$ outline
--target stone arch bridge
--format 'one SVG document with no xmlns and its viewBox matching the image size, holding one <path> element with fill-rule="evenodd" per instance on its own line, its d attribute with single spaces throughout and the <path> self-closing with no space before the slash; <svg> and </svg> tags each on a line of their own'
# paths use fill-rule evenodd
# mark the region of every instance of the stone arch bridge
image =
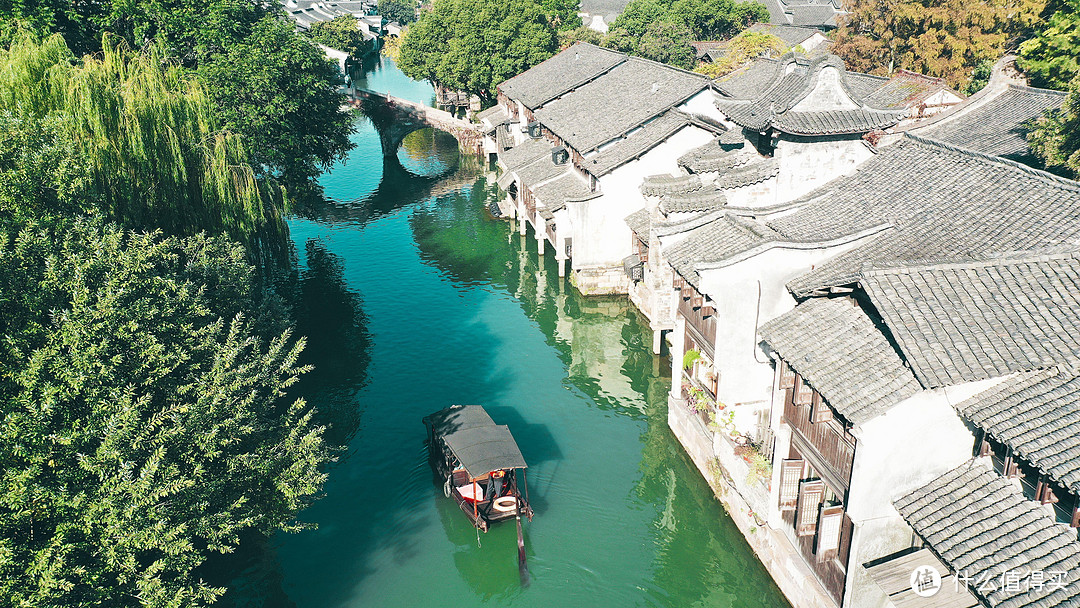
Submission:
<svg viewBox="0 0 1080 608">
<path fill-rule="evenodd" d="M 417 130 L 430 127 L 449 133 L 455 137 L 462 152 L 480 155 L 483 149 L 483 133 L 480 127 L 472 123 L 455 117 L 448 112 L 386 94 L 360 89 L 350 89 L 353 106 L 359 108 L 372 122 L 378 131 L 384 156 L 395 156 L 405 136 Z"/>
</svg>

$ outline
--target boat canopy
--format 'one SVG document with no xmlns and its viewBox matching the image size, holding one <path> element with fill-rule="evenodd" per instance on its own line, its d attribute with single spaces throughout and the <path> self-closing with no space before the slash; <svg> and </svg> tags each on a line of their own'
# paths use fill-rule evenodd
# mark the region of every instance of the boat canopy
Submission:
<svg viewBox="0 0 1080 608">
<path fill-rule="evenodd" d="M 482 406 L 476 405 L 448 407 L 425 418 L 436 436 L 441 437 L 446 445 L 472 478 L 480 477 L 489 472 L 503 469 L 528 468 L 517 444 L 507 426 L 495 424 Z"/>
</svg>

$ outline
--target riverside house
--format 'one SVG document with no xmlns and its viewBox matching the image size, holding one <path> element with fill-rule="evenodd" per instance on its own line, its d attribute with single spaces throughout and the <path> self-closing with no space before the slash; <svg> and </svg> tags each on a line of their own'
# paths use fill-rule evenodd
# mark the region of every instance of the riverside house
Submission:
<svg viewBox="0 0 1080 608">
<path fill-rule="evenodd" d="M 623 217 L 645 204 L 639 189 L 643 176 L 661 173 L 677 174 L 677 158 L 722 133 L 711 81 L 704 76 L 581 42 L 498 86 L 498 105 L 480 115 L 489 132 L 486 145 L 495 152 L 503 172 L 498 185 L 509 194 L 500 206 L 505 215 L 518 218 L 523 235 L 527 224 L 532 224 L 542 255 L 549 246 L 559 262 L 560 276 L 566 272 L 564 262 L 569 260 L 571 282 L 584 294 L 626 293 L 628 284 L 622 261 L 632 253 L 632 238 Z"/>
</svg>

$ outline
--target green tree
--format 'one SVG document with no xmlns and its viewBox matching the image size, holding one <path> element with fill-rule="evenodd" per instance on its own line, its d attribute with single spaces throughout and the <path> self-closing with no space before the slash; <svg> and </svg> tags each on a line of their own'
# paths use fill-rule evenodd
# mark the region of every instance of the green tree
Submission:
<svg viewBox="0 0 1080 608">
<path fill-rule="evenodd" d="M 406 75 L 416 79 L 425 79 L 449 88 L 474 93 L 489 103 L 494 99 L 497 84 L 534 66 L 555 53 L 557 46 L 556 32 L 546 18 L 539 5 L 531 0 L 434 0 L 431 11 L 425 11 L 403 36 L 400 48 L 398 66 Z"/>
<path fill-rule="evenodd" d="M 107 219 L 138 229 L 161 228 L 169 234 L 185 235 L 204 230 L 216 234 L 224 233 L 246 245 L 255 256 L 273 255 L 285 246 L 286 229 L 281 214 L 281 189 L 257 177 L 247 162 L 249 155 L 240 137 L 219 128 L 217 108 L 203 87 L 179 68 L 167 65 L 155 49 L 134 54 L 109 43 L 99 56 L 76 61 L 60 36 L 53 36 L 39 43 L 24 35 L 0 54 L 0 104 L 24 120 L 55 119 L 90 167 L 89 191 Z"/>
<path fill-rule="evenodd" d="M 1028 136 L 1029 143 L 1033 151 L 1043 162 L 1047 168 L 1064 174 L 1074 179 L 1080 178 L 1080 74 L 1076 74 L 1069 86 L 1069 93 L 1062 107 L 1058 109 L 1052 109 L 1037 120 Z"/>
<path fill-rule="evenodd" d="M 542 11 L 550 24 L 560 32 L 575 29 L 582 26 L 582 20 L 578 13 L 580 5 L 580 0 L 539 0 Z"/>
<path fill-rule="evenodd" d="M 954 87 L 962 88 L 980 61 L 999 58 L 1007 47 L 1028 34 L 1038 22 L 1045 0 L 854 0 L 843 25 L 834 32 L 833 51 L 844 59 L 850 70 L 888 75 L 901 68 L 944 78 Z"/>
<path fill-rule="evenodd" d="M 209 553 L 233 551 L 242 531 L 297 530 L 294 515 L 318 493 L 325 476 L 319 468 L 327 459 L 320 428 L 311 422 L 312 413 L 302 400 L 282 397 L 304 370 L 295 363 L 303 345 L 285 333 L 265 342 L 242 313 L 258 298 L 243 249 L 225 240 L 199 235 L 182 239 L 130 233 L 84 221 L 33 224 L 18 228 L 6 221 L 0 230 L 0 334 L 5 336 L 0 354 L 0 594 L 11 606 L 205 606 L 221 593 L 194 573 Z"/>
<path fill-rule="evenodd" d="M 1060 7 L 1055 10 L 1042 30 L 1033 38 L 1020 44 L 1018 64 L 1025 72 L 1034 86 L 1063 90 L 1067 88 L 1070 80 L 1080 72 L 1080 0 L 1063 0 Z"/>
<path fill-rule="evenodd" d="M 784 41 L 775 35 L 749 31 L 745 31 L 729 41 L 725 53 L 714 62 L 700 64 L 694 71 L 715 78 L 728 74 L 748 64 L 756 58 L 761 56 L 776 57 L 784 54 L 789 50 Z"/>
<path fill-rule="evenodd" d="M 358 19 L 351 15 L 341 15 L 328 22 L 318 22 L 313 24 L 308 32 L 309 38 L 315 42 L 347 53 L 353 58 L 358 59 L 372 50 L 373 44 L 365 38 L 360 28 Z"/>
<path fill-rule="evenodd" d="M 693 40 L 721 40 L 731 38 L 752 24 L 758 22 L 768 22 L 769 16 L 767 8 L 759 2 L 737 2 L 733 0 L 675 0 L 670 8 L 669 14 L 686 24 L 691 29 Z"/>
<path fill-rule="evenodd" d="M 388 21 L 395 21 L 401 25 L 408 25 L 416 20 L 416 3 L 411 0 L 378 0 L 378 13 Z"/>
<path fill-rule="evenodd" d="M 692 68 L 695 60 L 695 50 L 691 45 L 692 37 L 691 30 L 684 23 L 667 18 L 650 25 L 638 43 L 637 54 L 646 58 L 686 69 Z"/>
</svg>

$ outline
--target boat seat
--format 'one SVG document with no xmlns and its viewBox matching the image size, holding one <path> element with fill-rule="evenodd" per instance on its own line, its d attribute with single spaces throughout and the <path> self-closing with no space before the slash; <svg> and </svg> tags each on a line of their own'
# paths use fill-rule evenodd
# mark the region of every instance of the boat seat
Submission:
<svg viewBox="0 0 1080 608">
<path fill-rule="evenodd" d="M 456 487 L 456 490 L 461 497 L 467 501 L 472 502 L 484 502 L 484 490 L 478 483 L 472 483 L 462 486 Z"/>
</svg>

